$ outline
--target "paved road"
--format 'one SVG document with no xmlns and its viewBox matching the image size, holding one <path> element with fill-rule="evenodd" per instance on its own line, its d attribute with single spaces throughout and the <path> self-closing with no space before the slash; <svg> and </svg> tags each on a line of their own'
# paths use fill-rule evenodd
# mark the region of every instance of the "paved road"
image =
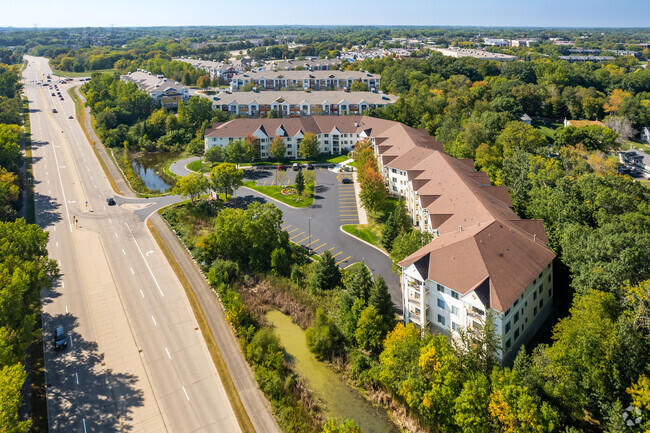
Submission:
<svg viewBox="0 0 650 433">
<path fill-rule="evenodd" d="M 56 287 L 42 295 L 44 306 L 44 336 L 48 413 L 51 432 L 167 431 L 172 432 L 237 432 L 239 428 L 220 380 L 197 326 L 182 287 L 142 222 L 144 217 L 173 197 L 157 201 L 131 198 L 118 198 L 118 206 L 107 206 L 105 199 L 113 193 L 77 121 L 67 117 L 74 114 L 74 106 L 66 92 L 67 85 L 58 85 L 64 98 L 52 97 L 49 87 L 35 84 L 50 70 L 45 59 L 26 56 L 29 64 L 24 73 L 27 94 L 30 100 L 37 223 L 50 232 L 49 253 L 59 264 L 61 276 Z M 53 352 L 52 329 L 60 323 L 66 327 L 70 344 L 63 352 Z"/>
<path fill-rule="evenodd" d="M 170 165 L 170 170 L 171 172 L 180 176 L 185 176 L 191 173 L 186 167 L 188 163 L 201 159 L 199 156 L 194 156 L 188 158 L 182 159 L 175 162 Z"/>
</svg>

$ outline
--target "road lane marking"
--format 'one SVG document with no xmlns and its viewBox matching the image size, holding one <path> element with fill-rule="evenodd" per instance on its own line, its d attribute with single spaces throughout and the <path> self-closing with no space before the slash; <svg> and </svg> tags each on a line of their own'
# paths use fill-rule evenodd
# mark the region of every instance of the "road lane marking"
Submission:
<svg viewBox="0 0 650 433">
<path fill-rule="evenodd" d="M 323 257 L 322 256 L 325 252 L 333 250 L 335 247 L 332 247 L 328 249 L 324 251 L 324 252 L 319 255 L 319 256 Z"/>
<path fill-rule="evenodd" d="M 131 270 L 132 275 L 135 275 L 134 271 L 132 267 L 130 267 L 130 272 Z"/>
<path fill-rule="evenodd" d="M 317 239 L 313 241 L 306 245 L 304 246 L 309 246 L 319 241 L 321 239 Z"/>
<path fill-rule="evenodd" d="M 78 373 L 75 373 L 76 383 L 78 386 L 79 384 L 79 382 Z"/>
<path fill-rule="evenodd" d="M 61 287 L 64 288 L 64 281 L 61 281 Z"/>
<path fill-rule="evenodd" d="M 313 252 L 314 251 L 326 245 L 327 245 L 327 243 L 323 243 L 323 244 L 317 247 L 313 248 Z"/>
<path fill-rule="evenodd" d="M 71 335 L 70 338 L 70 346 L 73 347 L 73 340 Z"/>
<path fill-rule="evenodd" d="M 115 233 L 114 233 L 116 238 L 118 238 L 118 235 L 116 231 Z"/>
<path fill-rule="evenodd" d="M 105 211 L 107 211 L 107 209 L 105 205 L 103 206 Z M 100 196 L 100 198 L 101 198 L 101 197 Z"/>
<path fill-rule="evenodd" d="M 312 236 L 310 234 L 309 236 L 298 241 L 295 242 L 299 244 L 308 239 Z"/>
<path fill-rule="evenodd" d="M 82 419 L 83 423 L 83 425 L 84 433 L 87 433 L 86 424 L 85 419 Z"/>
<path fill-rule="evenodd" d="M 291 231 L 286 233 L 290 234 L 298 230 L 298 228 L 294 229 Z"/>
<path fill-rule="evenodd" d="M 291 240 L 305 233 L 304 231 L 300 233 L 291 237 L 290 240 Z"/>
<path fill-rule="evenodd" d="M 359 221 L 359 218 L 350 218 L 348 219 L 340 219 L 340 221 Z"/>
<path fill-rule="evenodd" d="M 156 320 L 155 319 L 153 315 L 151 317 L 155 326 L 157 326 Z"/>
<path fill-rule="evenodd" d="M 59 247 L 58 241 L 55 241 L 56 247 Z"/>
<path fill-rule="evenodd" d="M 335 264 L 337 265 L 337 266 L 341 263 L 345 261 L 351 257 L 352 256 L 350 256 L 346 257 L 346 258 L 342 260 Z"/>
<path fill-rule="evenodd" d="M 167 355 L 169 358 L 170 360 L 171 358 L 171 356 L 166 346 L 165 348 L 165 352 L 166 350 Z"/>
<path fill-rule="evenodd" d="M 339 252 L 336 254 L 331 257 L 335 257 L 343 253 L 342 252 L 341 250 L 340 252 Z"/>
<path fill-rule="evenodd" d="M 189 401 L 189 397 L 186 390 L 184 386 L 182 386 L 182 388 L 188 401 Z"/>
<path fill-rule="evenodd" d="M 65 309 L 67 315 L 68 313 L 68 307 L 66 304 Z"/>
<path fill-rule="evenodd" d="M 159 284 L 144 255 L 132 231 L 127 223 L 125 223 L 128 229 L 131 234 L 135 244 L 144 261 L 146 266 L 152 277 L 161 296 L 164 296 L 164 293 L 163 293 Z"/>
<path fill-rule="evenodd" d="M 126 255 L 126 253 L 124 249 L 122 249 L 123 255 Z"/>
</svg>

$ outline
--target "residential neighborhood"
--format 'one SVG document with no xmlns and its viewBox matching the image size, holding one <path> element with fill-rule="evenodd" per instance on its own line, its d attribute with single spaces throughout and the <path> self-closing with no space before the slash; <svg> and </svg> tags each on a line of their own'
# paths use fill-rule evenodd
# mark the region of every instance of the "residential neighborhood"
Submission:
<svg viewBox="0 0 650 433">
<path fill-rule="evenodd" d="M 361 71 L 316 70 L 312 71 L 289 70 L 285 71 L 253 71 L 245 73 L 240 73 L 233 76 L 230 83 L 232 90 L 236 91 L 248 84 L 256 85 L 260 91 L 273 90 L 282 90 L 290 87 L 314 90 L 349 90 L 354 82 L 364 83 L 370 91 L 379 89 L 380 81 L 380 76 Z"/>
</svg>

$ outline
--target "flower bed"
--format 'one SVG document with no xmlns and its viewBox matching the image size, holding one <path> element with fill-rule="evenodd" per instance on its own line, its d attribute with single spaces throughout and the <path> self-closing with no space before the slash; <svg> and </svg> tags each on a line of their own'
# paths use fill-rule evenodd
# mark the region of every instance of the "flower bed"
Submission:
<svg viewBox="0 0 650 433">
<path fill-rule="evenodd" d="M 287 187 L 289 188 L 283 188 L 281 192 L 284 195 L 292 195 L 296 193 L 296 189 L 291 187 Z"/>
</svg>

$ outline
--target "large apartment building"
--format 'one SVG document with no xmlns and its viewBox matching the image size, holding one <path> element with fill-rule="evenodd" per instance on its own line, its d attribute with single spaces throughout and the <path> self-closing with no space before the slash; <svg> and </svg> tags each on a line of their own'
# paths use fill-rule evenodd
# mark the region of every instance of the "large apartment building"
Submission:
<svg viewBox="0 0 650 433">
<path fill-rule="evenodd" d="M 238 61 L 231 63 L 220 62 L 207 60 L 182 58 L 176 60 L 190 64 L 197 69 L 203 70 L 209 73 L 212 79 L 221 78 L 228 83 L 236 74 L 241 74 L 252 66 L 252 59 L 248 58 L 244 58 Z"/>
<path fill-rule="evenodd" d="M 264 69 L 269 70 L 292 70 L 301 69 L 313 71 L 318 70 L 324 70 L 337 69 L 341 63 L 341 59 L 306 59 L 302 60 L 271 61 L 265 64 Z"/>
<path fill-rule="evenodd" d="M 359 71 L 318 70 L 314 71 L 300 70 L 278 71 L 256 71 L 254 70 L 246 73 L 238 74 L 233 76 L 230 84 L 233 91 L 237 91 L 241 87 L 252 82 L 260 90 L 279 90 L 291 87 L 298 87 L 303 89 L 320 90 L 349 90 L 354 81 L 366 83 L 368 90 L 379 89 L 380 79 L 380 75 Z"/>
<path fill-rule="evenodd" d="M 316 115 L 323 115 L 328 116 L 360 114 L 369 109 L 383 109 L 386 105 L 393 104 L 397 100 L 396 96 L 370 92 L 345 92 L 341 91 L 321 92 L 291 91 L 268 91 L 264 92 L 245 92 L 221 93 L 213 97 L 213 108 L 233 115 L 252 118 L 265 117 L 272 111 L 279 117 L 283 118 Z"/>
<path fill-rule="evenodd" d="M 169 80 L 162 75 L 154 75 L 150 72 L 140 70 L 136 72 L 131 72 L 126 75 L 120 76 L 123 81 L 135 83 L 140 89 L 148 93 L 152 98 L 154 103 L 160 102 L 161 106 L 165 108 L 178 108 L 178 103 L 182 101 L 185 103 L 190 99 L 189 88 L 177 82 Z"/>
<path fill-rule="evenodd" d="M 215 145 L 225 146 L 229 142 L 253 134 L 260 138 L 263 156 L 267 156 L 269 144 L 275 136 L 283 136 L 287 145 L 287 157 L 294 157 L 301 139 L 307 131 L 317 134 L 320 152 L 339 154 L 351 150 L 360 139 L 371 140 L 376 153 L 380 170 L 391 193 L 403 197 L 415 228 L 433 233 L 434 240 L 400 262 L 404 320 L 423 329 L 433 329 L 454 337 L 462 327 L 471 333 L 479 333 L 489 313 L 493 316 L 501 345 L 498 356 L 505 363 L 511 362 L 520 346 L 530 340 L 551 313 L 553 301 L 553 253 L 547 245 L 548 240 L 541 220 L 522 220 L 514 213 L 507 188 L 490 185 L 487 173 L 474 171 L 473 161 L 456 159 L 444 153 L 443 146 L 424 130 L 417 130 L 397 122 L 363 116 L 312 116 L 293 119 L 239 119 L 216 124 L 205 132 L 205 149 Z"/>
</svg>

